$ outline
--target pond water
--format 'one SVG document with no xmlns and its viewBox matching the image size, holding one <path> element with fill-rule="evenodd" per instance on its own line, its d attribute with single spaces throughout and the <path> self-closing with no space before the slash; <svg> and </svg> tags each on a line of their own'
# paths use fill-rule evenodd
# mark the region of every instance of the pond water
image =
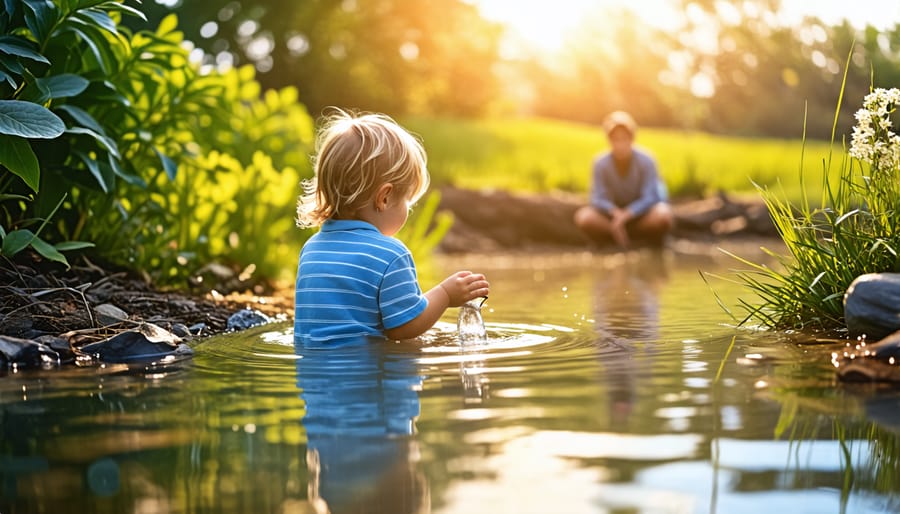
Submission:
<svg viewBox="0 0 900 514">
<path fill-rule="evenodd" d="M 488 339 L 458 341 L 455 308 L 418 344 L 396 343 L 295 354 L 288 322 L 199 341 L 192 360 L 150 368 L 105 367 L 10 373 L 0 379 L 0 514 L 32 512 L 173 513 L 534 513 L 858 513 L 900 511 L 900 396 L 896 390 L 836 383 L 828 355 L 840 342 L 814 342 L 798 335 L 740 329 L 716 301 L 733 306 L 747 292 L 740 286 L 714 277 L 707 285 L 698 271 L 728 276 L 735 260 L 685 252 L 640 251 L 618 256 L 581 254 L 522 257 L 444 258 L 432 264 L 436 277 L 465 266 L 487 273 L 493 289 L 482 311 Z"/>
</svg>

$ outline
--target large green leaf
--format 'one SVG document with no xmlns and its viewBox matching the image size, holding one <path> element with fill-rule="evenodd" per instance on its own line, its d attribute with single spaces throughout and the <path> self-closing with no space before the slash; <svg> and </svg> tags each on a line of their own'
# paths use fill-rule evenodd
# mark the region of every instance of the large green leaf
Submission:
<svg viewBox="0 0 900 514">
<path fill-rule="evenodd" d="M 57 250 L 57 248 L 45 241 L 39 237 L 35 236 L 30 245 L 42 256 L 50 260 L 61 263 L 69 267 L 68 262 L 64 255 Z"/>
<path fill-rule="evenodd" d="M 39 188 L 40 176 L 40 169 L 38 161 L 30 145 L 26 139 L 20 137 L 4 135 L 0 134 L 0 165 L 5 166 L 9 171 L 18 176 L 33 190 L 37 192 Z"/>
<path fill-rule="evenodd" d="M 96 8 L 80 10 L 75 16 L 89 23 L 91 23 L 113 34 L 118 34 L 116 24 L 109 15 L 105 12 Z"/>
<path fill-rule="evenodd" d="M 48 59 L 32 48 L 32 43 L 26 39 L 15 36 L 0 36 L 0 51 L 8 55 L 12 55 L 39 62 L 50 64 Z"/>
<path fill-rule="evenodd" d="M 10 72 L 20 76 L 24 74 L 25 69 L 19 61 L 14 57 L 0 52 L 0 65 L 8 72 Z"/>
<path fill-rule="evenodd" d="M 42 106 L 29 102 L 14 100 L 0 100 L 0 134 L 14 135 L 27 138 L 54 139 L 65 131 L 65 124 L 58 116 Z"/>
<path fill-rule="evenodd" d="M 106 137 L 106 133 L 99 123 L 87 112 L 76 106 L 68 104 L 64 104 L 55 107 L 56 110 L 64 112 L 73 118 L 78 124 L 95 132 Z"/>
<path fill-rule="evenodd" d="M 51 31 L 57 20 L 57 11 L 56 7 L 52 2 L 45 0 L 22 0 L 26 6 L 25 13 L 25 21 L 28 28 L 39 42 L 44 42 L 49 36 Z"/>
<path fill-rule="evenodd" d="M 2 244 L 0 247 L 0 254 L 7 256 L 13 256 L 28 246 L 35 238 L 35 234 L 27 229 L 20 229 L 8 233 L 4 238 Z"/>
<path fill-rule="evenodd" d="M 90 83 L 87 79 L 71 73 L 66 73 L 58 75 L 36 79 L 38 85 L 42 91 L 46 91 L 49 95 L 50 99 L 71 97 L 76 96 L 84 91 Z"/>
</svg>

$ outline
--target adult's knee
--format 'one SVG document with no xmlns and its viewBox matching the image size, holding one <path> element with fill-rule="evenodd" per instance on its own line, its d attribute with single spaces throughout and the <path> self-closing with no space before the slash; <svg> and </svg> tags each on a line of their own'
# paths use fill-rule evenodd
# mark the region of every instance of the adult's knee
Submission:
<svg viewBox="0 0 900 514">
<path fill-rule="evenodd" d="M 590 206 L 584 206 L 577 209 L 574 214 L 573 217 L 574 224 L 580 229 L 584 230 L 591 227 L 593 224 L 593 220 L 596 215 L 595 209 Z"/>
</svg>

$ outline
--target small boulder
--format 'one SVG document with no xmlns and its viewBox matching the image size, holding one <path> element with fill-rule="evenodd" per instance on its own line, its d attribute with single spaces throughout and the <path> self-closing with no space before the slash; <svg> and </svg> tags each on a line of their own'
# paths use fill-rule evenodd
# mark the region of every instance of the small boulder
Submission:
<svg viewBox="0 0 900 514">
<path fill-rule="evenodd" d="M 884 338 L 900 329 L 900 273 L 874 273 L 859 276 L 849 286 L 844 297 L 844 313 L 845 321 L 850 337 L 855 338 L 865 335 L 867 339 L 876 341 Z"/>
<path fill-rule="evenodd" d="M 90 356 L 102 362 L 115 363 L 120 363 L 140 361 L 155 361 L 170 356 L 190 356 L 194 352 L 185 344 L 181 343 L 181 339 L 169 332 L 153 324 L 143 323 L 138 328 L 124 331 L 107 339 L 86 345 L 79 349 L 79 353 Z"/>
<path fill-rule="evenodd" d="M 181 338 L 188 338 L 193 335 L 190 330 L 187 326 L 181 323 L 174 323 L 171 327 L 171 332 L 177 336 Z"/>
<path fill-rule="evenodd" d="M 106 303 L 94 307 L 94 311 L 101 326 L 107 326 L 116 324 L 128 319 L 128 315 L 126 312 L 112 304 Z"/>
<path fill-rule="evenodd" d="M 272 318 L 257 310 L 247 308 L 236 312 L 229 317 L 226 324 L 226 329 L 237 331 L 272 322 Z"/>
<path fill-rule="evenodd" d="M 60 364 L 60 357 L 58 353 L 46 345 L 32 340 L 0 335 L 0 366 L 32 367 L 49 366 L 54 366 Z"/>
</svg>

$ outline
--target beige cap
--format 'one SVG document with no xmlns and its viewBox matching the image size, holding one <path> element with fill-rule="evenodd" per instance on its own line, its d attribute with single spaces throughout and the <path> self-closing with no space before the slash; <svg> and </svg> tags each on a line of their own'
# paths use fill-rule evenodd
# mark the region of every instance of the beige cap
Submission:
<svg viewBox="0 0 900 514">
<path fill-rule="evenodd" d="M 623 127 L 633 135 L 634 135 L 637 129 L 637 125 L 634 119 L 631 115 L 624 111 L 619 110 L 611 113 L 603 120 L 603 127 L 607 135 L 611 133 L 616 127 Z"/>
</svg>

